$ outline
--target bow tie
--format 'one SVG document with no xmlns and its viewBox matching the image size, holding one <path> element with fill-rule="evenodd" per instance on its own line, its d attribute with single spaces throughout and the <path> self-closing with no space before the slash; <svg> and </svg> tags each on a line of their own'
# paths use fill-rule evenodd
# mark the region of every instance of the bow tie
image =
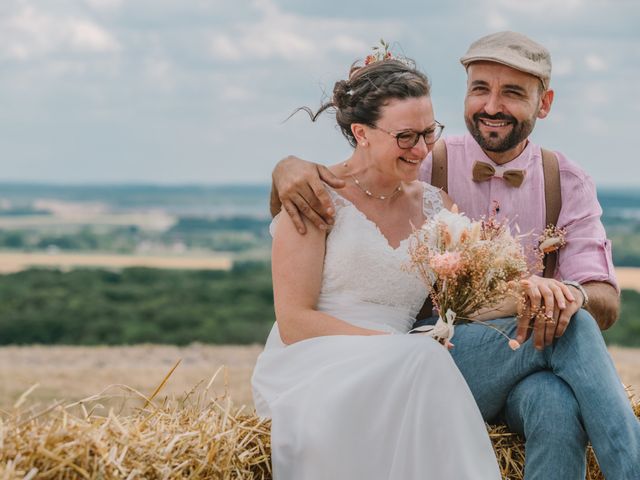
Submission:
<svg viewBox="0 0 640 480">
<path fill-rule="evenodd" d="M 523 182 L 525 174 L 524 170 L 509 169 L 509 170 L 501 166 L 494 167 L 486 162 L 476 161 L 473 166 L 472 174 L 474 182 L 483 182 L 488 180 L 493 177 L 503 178 L 510 185 L 515 188 L 520 187 Z"/>
</svg>

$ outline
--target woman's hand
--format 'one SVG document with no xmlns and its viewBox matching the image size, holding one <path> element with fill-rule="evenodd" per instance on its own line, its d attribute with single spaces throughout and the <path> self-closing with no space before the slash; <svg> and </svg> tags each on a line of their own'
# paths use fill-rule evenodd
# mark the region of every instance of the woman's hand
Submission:
<svg viewBox="0 0 640 480">
<path fill-rule="evenodd" d="M 272 174 L 273 182 L 273 189 L 271 197 L 271 208 L 272 214 L 277 213 L 282 206 L 286 210 L 300 234 L 306 234 L 306 229 L 302 216 L 306 217 L 321 230 L 325 230 L 334 222 L 335 209 L 332 201 L 322 181 L 337 189 L 345 187 L 345 182 L 334 175 L 327 167 L 306 161 L 293 156 L 288 156 L 277 164 Z"/>
</svg>

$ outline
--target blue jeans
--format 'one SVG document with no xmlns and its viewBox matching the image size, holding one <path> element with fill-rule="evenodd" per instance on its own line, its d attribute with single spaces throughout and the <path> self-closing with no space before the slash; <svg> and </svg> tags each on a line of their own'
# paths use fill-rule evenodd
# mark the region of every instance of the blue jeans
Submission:
<svg viewBox="0 0 640 480">
<path fill-rule="evenodd" d="M 485 420 L 494 421 L 500 417 L 506 420 L 510 428 L 524 436 L 526 453 L 525 476 L 527 480 L 542 479 L 585 480 L 585 444 L 590 440 L 604 476 L 611 480 L 640 479 L 640 423 L 634 414 L 595 320 L 587 311 L 580 310 L 573 317 L 564 335 L 542 351 L 535 350 L 531 338 L 516 351 L 510 350 L 505 339 L 492 329 L 473 323 L 457 325 L 453 339 L 455 346 L 451 352 L 456 363 L 467 381 Z M 513 317 L 494 320 L 489 322 L 511 337 L 515 337 L 516 323 Z"/>
</svg>

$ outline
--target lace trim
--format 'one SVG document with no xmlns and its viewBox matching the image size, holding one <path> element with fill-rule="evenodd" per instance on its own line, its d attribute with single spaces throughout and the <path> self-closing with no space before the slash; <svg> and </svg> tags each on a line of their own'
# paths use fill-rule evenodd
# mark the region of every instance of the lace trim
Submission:
<svg viewBox="0 0 640 480">
<path fill-rule="evenodd" d="M 272 238 L 273 238 L 275 233 L 275 229 L 278 223 L 279 219 L 283 214 L 287 214 L 285 210 L 281 209 L 279 213 L 275 215 L 269 225 L 269 233 Z"/>
<path fill-rule="evenodd" d="M 430 184 L 423 182 L 421 182 L 424 188 L 423 193 L 423 212 L 427 220 L 444 208 L 444 204 L 442 198 L 440 189 L 435 187 Z"/>
<path fill-rule="evenodd" d="M 433 217 L 437 212 L 444 208 L 444 206 L 439 189 L 425 182 L 421 182 L 423 186 L 423 212 L 426 219 Z M 336 213 L 342 208 L 352 204 L 350 202 L 339 194 L 333 189 L 328 186 L 325 186 L 334 204 Z M 285 210 L 281 210 L 272 220 L 269 226 L 269 234 L 273 237 L 280 215 L 286 214 Z"/>
</svg>

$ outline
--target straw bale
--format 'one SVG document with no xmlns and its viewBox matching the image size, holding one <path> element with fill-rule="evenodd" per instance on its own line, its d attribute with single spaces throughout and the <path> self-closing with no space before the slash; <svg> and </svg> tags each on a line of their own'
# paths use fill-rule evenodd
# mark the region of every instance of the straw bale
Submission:
<svg viewBox="0 0 640 480">
<path fill-rule="evenodd" d="M 48 407 L 24 407 L 25 399 L 13 410 L 0 412 L 0 480 L 27 479 L 221 479 L 226 480 L 271 479 L 271 463 L 270 422 L 241 407 L 235 408 L 228 396 L 209 398 L 210 381 L 206 388 L 190 391 L 181 398 L 164 399 L 160 402 L 137 393 L 141 407 L 128 414 L 120 416 L 112 410 L 103 415 L 95 414 L 98 403 L 105 397 L 105 393 L 64 406 L 59 402 Z M 523 478 L 524 448 L 522 438 L 501 425 L 488 428 L 504 478 L 519 480 Z M 604 479 L 590 450 L 587 480 Z M 640 403 L 635 405 L 635 414 L 640 417 Z"/>
</svg>

